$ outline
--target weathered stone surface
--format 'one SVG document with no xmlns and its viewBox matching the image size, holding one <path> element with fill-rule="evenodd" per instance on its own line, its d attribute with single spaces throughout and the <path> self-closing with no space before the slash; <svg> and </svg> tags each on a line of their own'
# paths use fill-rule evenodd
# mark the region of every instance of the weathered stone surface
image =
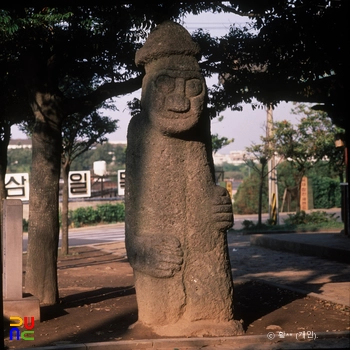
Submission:
<svg viewBox="0 0 350 350">
<path fill-rule="evenodd" d="M 136 63 L 144 65 L 146 73 L 142 88 L 142 112 L 131 120 L 128 131 L 128 140 L 126 168 L 126 244 L 129 260 L 134 270 L 139 316 L 139 323 L 152 327 L 158 334 L 172 336 L 222 336 L 242 333 L 242 325 L 233 319 L 233 286 L 225 232 L 233 224 L 232 205 L 226 190 L 216 185 L 211 150 L 210 121 L 205 109 L 206 87 L 196 57 L 200 51 L 184 28 L 172 22 L 165 22 L 157 27 L 150 35 L 144 46 L 136 53 Z"/>
<path fill-rule="evenodd" d="M 39 300 L 32 296 L 23 297 L 23 282 L 22 284 L 23 272 L 22 260 L 23 254 L 23 230 L 22 226 L 23 212 L 23 205 L 21 199 L 5 199 L 3 202 L 2 220 L 2 247 L 3 261 L 3 310 L 4 317 L 9 318 L 12 316 L 17 316 L 23 318 L 27 316 L 33 317 L 35 320 L 40 321 L 40 307 Z"/>
<path fill-rule="evenodd" d="M 4 299 L 16 300 L 17 299 L 22 299 L 23 295 L 22 271 L 23 237 L 22 227 L 23 207 L 21 199 L 9 199 L 3 201 L 3 213 L 1 213 L 3 216 L 2 225 L 3 235 L 2 239 L 3 255 L 3 295 Z"/>
</svg>

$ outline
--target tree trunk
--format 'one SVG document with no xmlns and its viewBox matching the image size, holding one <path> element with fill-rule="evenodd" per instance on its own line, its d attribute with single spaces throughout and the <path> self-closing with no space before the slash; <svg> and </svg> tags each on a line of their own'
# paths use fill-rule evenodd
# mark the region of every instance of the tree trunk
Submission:
<svg viewBox="0 0 350 350">
<path fill-rule="evenodd" d="M 3 267 L 2 246 L 2 214 L 3 216 L 2 210 L 3 200 L 6 199 L 5 180 L 6 171 L 7 167 L 7 150 L 10 138 L 10 128 L 11 128 L 10 124 L 6 124 L 3 128 L 2 132 L 2 136 L 0 139 L 0 299 L 0 315 L 3 315 L 3 302 L 2 304 L 3 297 L 3 282 L 2 278 L 3 272 Z M 4 319 L 5 318 L 1 317 L 0 322 L 0 329 L 4 329 Z M 0 341 L 1 347 L 5 348 L 3 336 Z"/>
<path fill-rule="evenodd" d="M 61 239 L 62 237 L 61 244 L 61 254 L 66 256 L 69 252 L 68 233 L 68 228 L 69 224 L 68 219 L 69 201 L 68 196 L 68 177 L 70 169 L 70 164 L 67 162 L 65 162 L 62 167 L 63 184 L 62 199 L 62 213 L 61 211 L 62 219 L 62 225 L 61 230 L 62 234 Z"/>
<path fill-rule="evenodd" d="M 258 225 L 261 225 L 262 223 L 262 202 L 264 185 L 265 177 L 266 177 L 265 170 L 267 163 L 268 162 L 262 160 L 262 159 L 260 160 L 261 166 L 260 178 L 259 181 L 260 181 L 259 186 L 259 190 L 258 209 Z"/>
<path fill-rule="evenodd" d="M 4 200 L 6 196 L 5 183 L 5 178 L 7 167 L 7 153 L 8 145 L 10 140 L 11 132 L 11 126 L 9 123 L 5 123 L 5 124 L 1 126 L 0 145 L 0 208 L 1 210 L 2 200 Z M 1 216 L 0 218 L 0 223 L 1 221 Z M 1 231 L 1 227 L 0 225 L 0 229 Z"/>
<path fill-rule="evenodd" d="M 32 169 L 30 183 L 29 218 L 27 261 L 25 288 L 27 292 L 39 298 L 41 304 L 51 305 L 58 302 L 57 267 L 57 257 L 59 234 L 59 184 L 61 160 L 61 149 L 62 145 L 61 134 L 61 120 L 59 102 L 55 94 L 36 92 L 32 106 L 35 118 L 35 125 L 32 137 Z"/>
</svg>

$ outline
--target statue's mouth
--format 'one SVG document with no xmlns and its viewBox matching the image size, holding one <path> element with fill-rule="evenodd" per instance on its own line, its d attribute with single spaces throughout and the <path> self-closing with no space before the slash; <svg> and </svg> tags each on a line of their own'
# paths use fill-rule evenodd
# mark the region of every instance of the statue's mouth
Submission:
<svg viewBox="0 0 350 350">
<path fill-rule="evenodd" d="M 177 112 L 170 109 L 168 109 L 168 114 L 162 116 L 161 119 L 166 119 L 167 121 L 176 120 L 184 120 L 191 119 L 196 120 L 199 118 L 193 114 L 195 113 L 188 113 L 188 111 L 182 112 Z"/>
</svg>

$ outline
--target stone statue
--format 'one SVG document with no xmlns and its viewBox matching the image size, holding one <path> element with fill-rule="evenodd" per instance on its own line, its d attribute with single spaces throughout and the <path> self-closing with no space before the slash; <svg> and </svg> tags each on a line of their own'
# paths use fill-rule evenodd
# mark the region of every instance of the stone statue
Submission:
<svg viewBox="0 0 350 350">
<path fill-rule="evenodd" d="M 129 261 L 134 270 L 136 292 L 138 307 L 138 323 L 151 327 L 157 334 L 165 336 L 227 336 L 243 333 L 241 324 L 233 319 L 233 286 L 225 231 L 232 226 L 233 220 L 231 200 L 226 190 L 216 185 L 211 147 L 210 120 L 206 112 L 206 86 L 197 61 L 199 49 L 185 29 L 178 24 L 168 21 L 159 25 L 149 36 L 145 44 L 136 54 L 136 65 L 144 65 L 146 73 L 142 84 L 141 113 L 133 117 L 129 125 L 126 167 L 126 245 Z"/>
</svg>

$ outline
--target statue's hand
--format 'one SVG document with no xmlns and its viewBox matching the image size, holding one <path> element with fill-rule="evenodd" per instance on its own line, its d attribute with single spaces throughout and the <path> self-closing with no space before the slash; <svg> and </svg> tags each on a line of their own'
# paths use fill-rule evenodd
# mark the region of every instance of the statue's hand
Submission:
<svg viewBox="0 0 350 350">
<path fill-rule="evenodd" d="M 225 231 L 232 227 L 234 222 L 233 217 L 232 204 L 231 199 L 226 189 L 220 186 L 215 186 L 213 193 L 212 202 L 212 211 L 213 225 L 217 230 Z"/>
<path fill-rule="evenodd" d="M 155 277 L 172 277 L 176 272 L 180 271 L 183 260 L 183 252 L 181 248 L 179 240 L 175 237 L 169 236 L 163 236 L 158 239 L 154 242 L 153 246 L 150 251 L 148 262 L 153 268 Z"/>
<path fill-rule="evenodd" d="M 132 264 L 135 269 L 151 276 L 161 278 L 166 278 L 174 276 L 176 272 L 180 271 L 183 260 L 183 253 L 180 242 L 176 237 L 165 235 L 154 235 L 150 236 L 139 236 L 137 246 L 139 247 L 134 252 L 135 259 L 133 264 Z"/>
</svg>

